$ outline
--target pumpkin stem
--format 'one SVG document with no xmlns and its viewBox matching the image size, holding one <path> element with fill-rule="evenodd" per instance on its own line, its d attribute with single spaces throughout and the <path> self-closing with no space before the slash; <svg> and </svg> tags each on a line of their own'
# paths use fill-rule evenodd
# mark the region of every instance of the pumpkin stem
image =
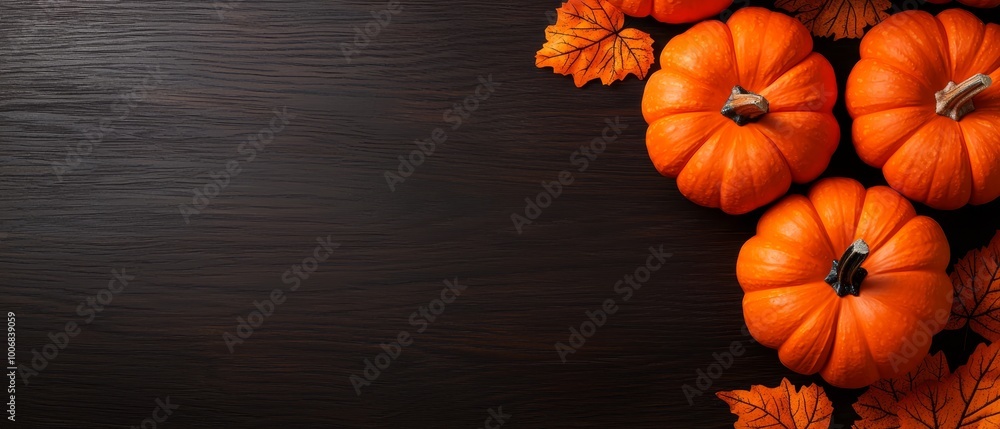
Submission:
<svg viewBox="0 0 1000 429">
<path fill-rule="evenodd" d="M 940 115 L 945 116 L 957 121 L 970 112 L 974 111 L 974 106 L 971 99 L 990 86 L 992 82 L 991 78 L 984 74 L 976 74 L 958 85 L 954 82 L 949 82 L 946 87 L 935 94 L 936 104 L 936 113 Z"/>
<path fill-rule="evenodd" d="M 734 121 L 737 125 L 742 126 L 750 122 L 767 113 L 769 108 L 768 101 L 762 96 L 749 91 L 736 84 L 733 88 L 730 96 L 721 110 L 721 114 Z"/>
<path fill-rule="evenodd" d="M 832 268 L 825 281 L 833 287 L 839 297 L 843 297 L 849 294 L 858 296 L 860 292 L 860 284 L 867 275 L 867 271 L 861 267 L 862 262 L 869 256 L 870 250 L 866 242 L 862 239 L 858 239 L 847 249 L 839 261 L 834 259 Z"/>
</svg>

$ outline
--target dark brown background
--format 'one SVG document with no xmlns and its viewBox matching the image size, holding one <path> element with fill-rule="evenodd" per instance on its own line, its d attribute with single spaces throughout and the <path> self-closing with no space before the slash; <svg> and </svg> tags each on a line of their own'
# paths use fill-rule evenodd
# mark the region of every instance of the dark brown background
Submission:
<svg viewBox="0 0 1000 429">
<path fill-rule="evenodd" d="M 40 1 L 2 0 L 0 29 L 0 312 L 16 311 L 21 365 L 68 321 L 81 321 L 75 306 L 105 286 L 112 268 L 126 267 L 139 276 L 39 374 L 18 389 L 18 426 L 58 428 L 128 427 L 149 416 L 156 398 L 168 397 L 182 407 L 160 427 L 480 427 L 492 406 L 514 415 L 505 427 L 726 427 L 736 420 L 713 392 L 778 382 L 785 375 L 800 384 L 819 380 L 789 373 L 770 349 L 751 346 L 691 407 L 680 390 L 734 340 L 745 341 L 734 263 L 741 244 L 752 235 L 760 211 L 739 218 L 694 205 L 654 171 L 646 155 L 639 104 L 644 84 L 633 77 L 612 86 L 573 87 L 572 79 L 533 67 L 533 57 L 557 1 L 402 1 L 403 12 L 348 64 L 340 49 L 384 2 L 296 1 L 236 1 L 220 21 L 211 1 L 64 1 L 44 10 Z M 220 337 L 275 287 L 284 271 L 310 254 L 316 237 L 329 235 L 342 246 L 233 355 Z M 644 261 L 648 246 L 661 244 L 675 256 L 565 364 L 553 347 L 613 293 L 612 284 Z M 213 171 L 221 170 L 247 135 L 267 126 L 273 108 L 285 106 L 297 117 L 189 226 L 177 211 Z M 569 165 L 570 154 L 602 132 L 605 118 L 619 116 L 629 128 L 520 236 L 509 217 Z M 391 193 L 382 175 L 436 127 L 446 127 L 441 114 L 475 90 L 478 76 L 491 75 L 501 86 L 407 181 Z M 164 80 L 60 183 L 51 168 L 103 117 L 111 116 L 116 99 L 139 84 L 158 65 Z M 986 243 L 998 226 L 999 203 L 951 212 L 918 209 L 943 223 L 956 257 Z M 402 329 L 414 334 L 414 343 L 358 398 L 348 380 Z M 417 334 L 406 318 L 440 293 L 442 279 L 457 277 L 469 288 L 423 333 Z M 838 102 L 844 138 L 826 176 L 849 175 L 869 185 L 883 184 L 880 173 L 858 161 L 849 140 L 849 117 Z M 842 84 L 857 57 L 857 40 L 817 40 L 816 49 L 832 60 Z M 937 337 L 955 364 L 980 340 L 959 330 Z M 657 54 L 670 37 L 688 28 L 629 18 L 628 24 L 653 33 Z M 835 424 L 850 424 L 855 391 L 830 390 L 838 408 Z"/>
</svg>

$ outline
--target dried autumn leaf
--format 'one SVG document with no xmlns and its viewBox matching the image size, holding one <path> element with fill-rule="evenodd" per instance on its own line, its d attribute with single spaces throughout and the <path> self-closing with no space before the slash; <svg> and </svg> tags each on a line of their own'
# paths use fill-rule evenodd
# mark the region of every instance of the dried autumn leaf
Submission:
<svg viewBox="0 0 1000 429">
<path fill-rule="evenodd" d="M 898 403 L 899 410 L 898 414 L 902 428 L 928 428 L 935 429 L 970 428 L 1000 428 L 1000 348 L 1000 341 L 990 346 L 981 343 L 972 354 L 966 364 L 956 370 L 954 374 L 939 382 L 931 381 L 919 386 Z"/>
<path fill-rule="evenodd" d="M 890 15 L 885 11 L 892 6 L 890 0 L 776 0 L 775 6 L 793 13 L 815 35 L 821 37 L 833 36 L 835 41 L 842 38 L 862 38 L 866 27 L 880 22 Z"/>
<path fill-rule="evenodd" d="M 822 388 L 814 384 L 801 388 L 798 392 L 788 379 L 784 378 L 779 386 L 772 388 L 755 385 L 748 391 L 740 390 L 717 392 L 716 396 L 728 403 L 732 413 L 740 416 L 734 426 L 738 429 L 768 428 L 777 427 L 792 429 L 828 429 L 832 417 L 833 407 Z"/>
<path fill-rule="evenodd" d="M 917 387 L 927 382 L 936 382 L 945 378 L 950 374 L 944 352 L 939 352 L 934 355 L 928 354 L 922 363 L 915 369 L 899 377 L 880 380 L 870 386 L 868 390 L 860 396 L 853 406 L 855 410 L 861 418 L 853 425 L 857 429 L 891 429 L 901 427 L 897 416 L 898 402 Z"/>
<path fill-rule="evenodd" d="M 567 75 L 572 74 L 577 87 L 581 87 L 590 80 L 600 78 L 603 84 L 608 85 L 617 80 L 622 80 L 630 73 L 636 75 L 640 80 L 646 78 L 650 65 L 655 61 L 650 34 L 631 28 L 624 28 L 624 13 L 603 0 L 570 0 L 559 7 L 556 24 L 548 26 L 545 31 L 547 41 L 536 54 L 536 67 L 552 67 L 556 73 Z"/>
<path fill-rule="evenodd" d="M 958 329 L 969 323 L 972 330 L 993 342 L 1000 340 L 1000 231 L 998 231 L 989 244 L 981 249 L 971 251 L 955 264 L 951 277 L 955 292 L 952 314 L 945 329 Z"/>
</svg>

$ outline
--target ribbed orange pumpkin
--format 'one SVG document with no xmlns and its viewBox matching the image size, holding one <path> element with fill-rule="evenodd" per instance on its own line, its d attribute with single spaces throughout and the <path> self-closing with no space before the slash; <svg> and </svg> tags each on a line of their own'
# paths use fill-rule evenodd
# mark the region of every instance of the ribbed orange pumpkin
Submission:
<svg viewBox="0 0 1000 429">
<path fill-rule="evenodd" d="M 695 22 L 718 14 L 727 8 L 734 0 L 608 0 L 608 2 L 617 7 L 629 16 L 644 17 L 652 15 L 658 21 L 671 24 Z"/>
<path fill-rule="evenodd" d="M 672 39 L 661 52 L 661 69 L 651 75 L 646 85 L 642 101 L 643 116 L 649 125 L 646 136 L 647 149 L 652 162 L 662 175 L 676 178 L 680 193 L 700 205 L 720 208 L 729 214 L 742 214 L 764 205 L 785 194 L 792 182 L 803 183 L 817 178 L 827 166 L 839 142 L 840 128 L 831 112 L 837 96 L 836 80 L 830 63 L 821 55 L 812 51 L 813 44 L 811 34 L 797 19 L 754 6 L 736 11 L 727 22 L 704 21 Z"/>
<path fill-rule="evenodd" d="M 959 3 L 965 5 L 973 7 L 982 8 L 991 8 L 995 7 L 1000 6 L 1000 0 L 958 0 Z M 927 2 L 937 4 L 945 4 L 950 2 L 952 0 L 926 0 Z"/>
<path fill-rule="evenodd" d="M 874 27 L 861 41 L 861 59 L 849 76 L 845 96 L 847 108 L 854 120 L 852 133 L 855 147 L 862 160 L 881 169 L 889 185 L 907 197 L 938 209 L 955 209 L 968 204 L 983 204 L 1000 197 L 1000 82 L 1000 26 L 992 24 L 985 25 L 971 13 L 960 9 L 950 9 L 935 17 L 923 11 L 908 11 L 894 15 Z"/>
<path fill-rule="evenodd" d="M 881 185 L 867 190 L 853 179 L 833 178 L 819 181 L 806 196 L 790 195 L 767 211 L 758 223 L 757 234 L 744 244 L 737 260 L 737 278 L 744 292 L 743 313 L 750 333 L 759 343 L 778 350 L 780 359 L 788 368 L 803 374 L 819 373 L 827 382 L 837 387 L 854 388 L 865 386 L 881 378 L 897 376 L 914 368 L 927 355 L 932 335 L 944 328 L 950 314 L 953 290 L 946 270 L 950 256 L 948 243 L 940 226 L 931 218 L 916 215 L 912 204 L 892 189 Z"/>
</svg>

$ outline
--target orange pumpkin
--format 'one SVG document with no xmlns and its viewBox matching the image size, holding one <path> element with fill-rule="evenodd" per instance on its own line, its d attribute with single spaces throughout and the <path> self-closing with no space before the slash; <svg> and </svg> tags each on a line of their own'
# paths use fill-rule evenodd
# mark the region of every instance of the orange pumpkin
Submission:
<svg viewBox="0 0 1000 429">
<path fill-rule="evenodd" d="M 910 202 L 889 187 L 877 186 L 867 190 L 853 179 L 835 178 L 820 180 L 806 196 L 790 195 L 767 211 L 758 223 L 757 234 L 744 244 L 737 260 L 737 278 L 745 294 L 743 301 L 744 315 L 750 334 L 763 345 L 777 349 L 782 364 L 801 374 L 819 373 L 830 385 L 856 389 L 883 378 L 904 374 L 914 368 L 927 355 L 932 335 L 944 328 L 950 314 L 953 290 L 946 270 L 950 256 L 948 243 L 940 226 L 930 217 L 917 216 Z"/>
<path fill-rule="evenodd" d="M 824 171 L 839 141 L 840 129 L 831 111 L 837 96 L 836 80 L 830 63 L 821 55 L 812 51 L 812 37 L 802 23 L 786 15 L 755 6 L 737 10 L 727 22 L 704 21 L 672 39 L 661 52 L 661 69 L 651 75 L 646 85 L 642 101 L 642 113 L 649 126 L 646 136 L 647 149 L 652 162 L 662 175 L 676 178 L 680 192 L 695 203 L 710 207 L 717 207 L 730 214 L 742 214 L 764 205 L 785 194 L 792 182 L 801 183 L 813 180 Z"/>
<path fill-rule="evenodd" d="M 1000 25 L 983 23 L 971 13 L 960 9 L 951 9 L 940 13 L 937 17 L 922 11 L 908 11 L 894 15 L 874 27 L 861 41 L 861 59 L 849 76 L 845 95 L 847 108 L 854 120 L 852 133 L 855 147 L 860 157 L 868 164 L 881 169 L 889 185 L 907 197 L 938 209 L 955 209 L 968 204 L 983 204 L 1000 197 L 1000 84 L 993 84 L 1000 76 Z"/>
<path fill-rule="evenodd" d="M 968 6 L 979 8 L 991 8 L 995 7 L 1000 6 L 1000 0 L 958 0 L 959 3 Z M 926 0 L 927 2 L 937 4 L 945 4 L 950 2 L 952 0 Z"/>
<path fill-rule="evenodd" d="M 620 9 L 629 16 L 640 17 L 646 17 L 651 15 L 658 21 L 671 24 L 695 22 L 718 14 L 727 8 L 734 0 L 608 0 L 608 2 Z"/>
</svg>

